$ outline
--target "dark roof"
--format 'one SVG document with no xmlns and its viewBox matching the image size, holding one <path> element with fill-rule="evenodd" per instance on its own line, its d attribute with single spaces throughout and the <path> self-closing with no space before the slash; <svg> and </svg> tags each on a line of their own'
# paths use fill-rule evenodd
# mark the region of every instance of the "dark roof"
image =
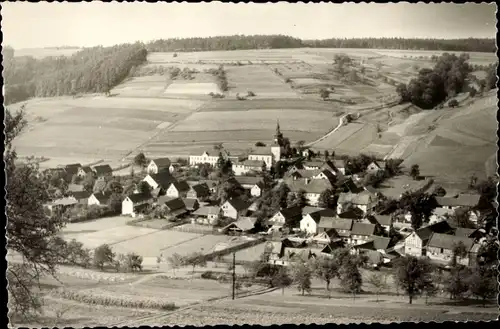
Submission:
<svg viewBox="0 0 500 329">
<path fill-rule="evenodd" d="M 247 209 L 250 205 L 250 204 L 238 198 L 234 198 L 226 201 L 233 206 L 237 211 L 239 211 Z"/>
<path fill-rule="evenodd" d="M 154 162 L 158 168 L 165 168 L 170 167 L 171 163 L 170 159 L 168 158 L 157 158 L 159 159 L 155 159 L 151 161 Z"/>
<path fill-rule="evenodd" d="M 92 171 L 91 167 L 87 166 L 84 166 L 80 168 L 82 170 L 86 173 L 91 173 Z"/>
<path fill-rule="evenodd" d="M 323 166 L 324 162 L 323 161 L 311 160 L 310 161 L 306 161 L 303 163 L 304 167 L 319 167 Z"/>
<path fill-rule="evenodd" d="M 168 206 L 169 211 L 175 211 L 180 209 L 184 209 L 187 207 L 181 198 L 176 198 L 168 201 L 167 201 L 164 203 L 167 208 Z"/>
<path fill-rule="evenodd" d="M 185 192 L 189 190 L 190 188 L 190 187 L 186 181 L 177 181 L 172 183 L 179 192 Z"/>
<path fill-rule="evenodd" d="M 260 182 L 262 182 L 262 178 L 261 177 L 243 176 L 236 176 L 235 179 L 240 185 L 252 185 L 252 186 Z"/>
<path fill-rule="evenodd" d="M 453 235 L 436 233 L 433 233 L 431 236 L 427 245 L 427 247 L 433 247 L 447 249 L 452 251 L 453 247 L 461 241 L 465 246 L 468 252 L 474 243 L 472 239 L 465 237 L 461 237 Z"/>
<path fill-rule="evenodd" d="M 445 221 L 441 221 L 416 230 L 415 232 L 417 236 L 424 241 L 429 239 L 433 232 L 434 233 L 446 233 L 452 230 L 451 226 Z"/>
<path fill-rule="evenodd" d="M 332 217 L 335 215 L 335 211 L 331 209 L 322 209 L 317 211 L 308 213 L 309 216 L 317 223 L 319 223 L 322 217 Z"/>
<path fill-rule="evenodd" d="M 460 206 L 469 207 L 473 207 L 478 205 L 480 199 L 480 195 L 472 194 L 460 194 L 460 195 L 452 197 L 436 197 L 436 200 L 439 206 L 449 206 L 453 207 Z"/>
<path fill-rule="evenodd" d="M 210 190 L 207 184 L 206 183 L 202 183 L 200 184 L 194 185 L 190 188 L 196 193 L 197 197 L 202 197 L 209 196 L 210 192 Z"/>
<path fill-rule="evenodd" d="M 77 169 L 83 166 L 79 163 L 75 163 L 73 164 L 69 164 L 65 166 L 65 168 L 66 170 L 70 168 L 77 168 Z"/>
<path fill-rule="evenodd" d="M 371 236 L 371 240 L 365 243 L 355 246 L 355 248 L 363 249 L 368 250 L 386 250 L 392 247 L 391 239 L 389 238 L 377 236 Z"/>
<path fill-rule="evenodd" d="M 376 222 L 383 226 L 390 226 L 392 223 L 392 217 L 389 215 L 377 215 L 379 214 L 372 216 L 375 218 Z"/>
<path fill-rule="evenodd" d="M 74 191 L 76 192 L 71 192 L 71 194 L 74 198 L 78 200 L 85 199 L 89 198 L 92 193 L 87 191 Z"/>
<path fill-rule="evenodd" d="M 111 195 L 111 193 L 110 193 L 97 192 L 93 194 L 96 199 L 102 204 L 107 203 Z"/>
<path fill-rule="evenodd" d="M 335 182 L 336 181 L 336 177 L 330 170 L 324 169 L 326 170 L 322 170 L 317 174 L 319 175 L 320 173 L 324 174 L 327 178 L 329 180 L 332 182 Z"/>
<path fill-rule="evenodd" d="M 456 236 L 463 237 L 471 237 L 477 230 L 478 229 L 474 229 L 457 227 L 454 231 L 454 235 Z"/>
<path fill-rule="evenodd" d="M 353 220 L 349 219 L 344 219 L 333 217 L 322 217 L 319 223 L 318 227 L 323 228 L 333 228 L 337 230 L 351 230 L 351 229 L 353 225 Z"/>
<path fill-rule="evenodd" d="M 176 180 L 168 171 L 164 171 L 156 174 L 150 174 L 150 176 L 156 183 L 165 188 L 167 188 L 174 182 L 176 182 Z"/>
<path fill-rule="evenodd" d="M 362 235 L 369 236 L 374 234 L 375 230 L 375 225 L 366 223 L 354 222 L 352 227 L 351 234 L 354 235 Z"/>
<path fill-rule="evenodd" d="M 336 240 L 332 241 L 322 249 L 322 253 L 330 254 L 336 249 L 345 247 L 344 246 L 344 242 L 341 240 Z"/>
<path fill-rule="evenodd" d="M 304 206 L 302 209 L 302 215 L 306 215 L 312 213 L 318 212 L 325 209 L 325 208 L 309 206 Z"/>
<path fill-rule="evenodd" d="M 295 207 L 285 208 L 280 210 L 280 212 L 285 219 L 285 220 L 292 219 L 302 216 L 302 210 L 300 207 L 296 206 Z"/>
<path fill-rule="evenodd" d="M 364 214 L 362 210 L 356 207 L 355 207 L 351 209 L 343 212 L 338 215 L 337 217 L 347 219 L 359 219 L 363 218 Z"/>
<path fill-rule="evenodd" d="M 81 164 L 77 163 L 78 164 L 72 164 L 66 165 L 64 169 L 65 169 L 69 176 L 73 176 L 73 175 L 77 174 L 78 171 L 81 166 L 82 168 Z"/>
<path fill-rule="evenodd" d="M 184 201 L 185 207 L 189 210 L 195 210 L 196 206 L 198 202 L 198 200 L 196 199 L 186 198 L 182 200 Z"/>
<path fill-rule="evenodd" d="M 198 216 L 202 216 L 215 215 L 219 213 L 220 211 L 220 207 L 216 206 L 207 206 L 205 207 L 201 207 L 194 212 L 193 214 Z"/>
<path fill-rule="evenodd" d="M 134 203 L 150 200 L 152 198 L 150 194 L 136 193 L 137 194 L 132 194 L 128 195 L 128 198 Z"/>
<path fill-rule="evenodd" d="M 112 169 L 110 165 L 109 164 L 105 164 L 105 165 L 94 166 L 93 170 L 94 170 L 97 176 L 105 175 L 110 174 L 112 173 Z"/>
</svg>

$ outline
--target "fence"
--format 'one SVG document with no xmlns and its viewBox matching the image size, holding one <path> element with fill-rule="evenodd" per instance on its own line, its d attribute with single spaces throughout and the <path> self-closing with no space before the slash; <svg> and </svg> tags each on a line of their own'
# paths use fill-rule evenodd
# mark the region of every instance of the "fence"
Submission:
<svg viewBox="0 0 500 329">
<path fill-rule="evenodd" d="M 190 224 L 186 222 L 185 225 L 178 226 L 174 227 L 172 227 L 172 230 L 175 230 L 181 232 L 189 233 L 204 234 L 222 235 L 225 233 L 220 232 L 215 228 L 211 226 L 207 226 L 201 225 Z"/>
<path fill-rule="evenodd" d="M 214 251 L 214 252 L 203 255 L 203 257 L 206 261 L 213 260 L 218 257 L 219 257 L 236 252 L 236 251 L 251 247 L 255 245 L 259 244 L 265 241 L 264 238 L 258 238 L 260 239 L 253 240 L 227 248 L 222 250 Z"/>
</svg>

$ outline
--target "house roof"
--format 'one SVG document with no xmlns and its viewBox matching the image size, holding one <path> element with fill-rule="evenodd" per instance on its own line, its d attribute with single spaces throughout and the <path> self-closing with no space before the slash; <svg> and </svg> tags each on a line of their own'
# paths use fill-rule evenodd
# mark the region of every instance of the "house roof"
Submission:
<svg viewBox="0 0 500 329">
<path fill-rule="evenodd" d="M 320 168 L 325 163 L 322 161 L 314 160 L 310 160 L 308 161 L 304 161 L 303 163 L 304 167 L 316 167 Z"/>
<path fill-rule="evenodd" d="M 360 235 L 369 236 L 374 234 L 375 230 L 375 225 L 373 224 L 357 222 L 354 222 L 352 227 L 351 234 L 354 235 Z"/>
<path fill-rule="evenodd" d="M 214 180 L 199 180 L 201 181 L 197 181 L 196 184 L 205 184 L 210 188 L 208 189 L 216 187 L 218 185 L 218 181 Z"/>
<path fill-rule="evenodd" d="M 69 183 L 68 186 L 67 190 L 70 192 L 80 192 L 85 190 L 84 186 L 79 184 L 73 184 Z"/>
<path fill-rule="evenodd" d="M 392 223 L 392 217 L 389 215 L 377 215 L 379 214 L 372 216 L 375 218 L 376 222 L 383 226 L 390 226 Z"/>
<path fill-rule="evenodd" d="M 436 200 L 439 206 L 449 206 L 454 207 L 456 206 L 473 207 L 478 205 L 480 199 L 480 195 L 474 194 L 459 194 L 458 196 L 450 197 L 436 197 Z"/>
<path fill-rule="evenodd" d="M 332 228 L 338 230 L 351 230 L 351 229 L 353 225 L 353 220 L 349 219 L 344 219 L 333 217 L 322 217 L 319 223 L 318 227 L 323 228 Z"/>
<path fill-rule="evenodd" d="M 297 180 L 292 179 L 288 179 L 284 181 L 289 187 L 291 192 L 297 193 L 301 190 L 303 190 L 307 193 L 321 194 L 324 191 L 332 188 L 332 184 L 328 180 L 316 179 L 312 179 L 307 182 L 303 179 Z"/>
<path fill-rule="evenodd" d="M 319 175 L 321 173 L 327 177 L 327 179 L 331 181 L 331 182 L 335 182 L 336 181 L 336 177 L 330 170 L 324 169 L 325 170 L 320 170 L 318 174 L 316 175 Z"/>
<path fill-rule="evenodd" d="M 290 175 L 293 177 L 293 176 L 303 178 L 311 178 L 321 173 L 321 170 L 317 169 L 311 170 L 301 169 L 299 169 Z"/>
<path fill-rule="evenodd" d="M 460 237 L 465 237 L 469 238 L 471 235 L 477 231 L 477 229 L 474 229 L 457 227 L 454 231 L 454 235 Z"/>
<path fill-rule="evenodd" d="M 91 192 L 85 191 L 77 191 L 75 192 L 71 192 L 71 194 L 75 199 L 80 200 L 89 198 L 92 194 Z"/>
<path fill-rule="evenodd" d="M 57 199 L 52 202 L 52 205 L 59 205 L 63 206 L 68 205 L 72 205 L 78 203 L 78 201 L 73 197 L 64 197 L 66 198 L 61 198 Z"/>
<path fill-rule="evenodd" d="M 257 211 L 258 209 L 258 201 L 254 201 L 249 207 L 248 210 L 253 211 Z"/>
<path fill-rule="evenodd" d="M 183 201 L 185 205 L 186 209 L 190 210 L 194 210 L 198 201 L 197 199 L 188 198 L 184 198 Z"/>
<path fill-rule="evenodd" d="M 209 196 L 210 192 L 210 190 L 207 184 L 205 183 L 202 183 L 198 184 L 191 186 L 191 189 L 196 193 L 197 197 L 204 197 Z"/>
<path fill-rule="evenodd" d="M 246 208 L 247 210 L 250 205 L 250 204 L 238 198 L 234 198 L 226 201 L 227 202 L 234 208 L 238 211 L 245 210 Z"/>
<path fill-rule="evenodd" d="M 66 170 L 75 168 L 77 169 L 83 166 L 79 163 L 75 163 L 73 164 L 69 164 L 64 167 Z"/>
<path fill-rule="evenodd" d="M 254 228 L 257 218 L 253 217 L 242 217 L 235 222 L 229 224 L 225 227 L 222 229 L 226 229 L 232 226 L 234 226 L 243 231 L 248 231 Z"/>
<path fill-rule="evenodd" d="M 332 251 L 333 253 L 333 250 L 344 247 L 344 242 L 341 240 L 333 240 L 321 250 L 322 253 L 331 254 Z"/>
<path fill-rule="evenodd" d="M 217 215 L 220 211 L 220 207 L 216 206 L 204 206 L 206 207 L 201 207 L 194 212 L 193 214 L 199 216 Z"/>
<path fill-rule="evenodd" d="M 167 201 L 164 203 L 167 208 L 168 206 L 169 211 L 175 211 L 180 209 L 184 209 L 187 207 L 181 198 L 176 198 Z"/>
<path fill-rule="evenodd" d="M 159 158 L 152 160 L 156 165 L 157 167 L 162 168 L 170 167 L 171 163 L 171 162 L 169 158 Z"/>
<path fill-rule="evenodd" d="M 252 185 L 252 186 L 260 182 L 262 182 L 262 178 L 261 177 L 243 176 L 237 176 L 233 178 L 241 185 Z"/>
<path fill-rule="evenodd" d="M 272 155 L 271 148 L 269 147 L 256 147 L 248 154 L 253 155 Z"/>
<path fill-rule="evenodd" d="M 325 208 L 309 206 L 304 206 L 302 209 L 302 215 L 305 215 L 313 213 L 318 212 L 325 209 Z"/>
<path fill-rule="evenodd" d="M 151 195 L 147 194 L 139 193 L 135 193 L 137 194 L 131 194 L 127 196 L 133 203 L 135 203 L 149 200 L 152 198 Z"/>
<path fill-rule="evenodd" d="M 104 164 L 106 165 L 102 165 L 94 166 L 93 169 L 95 172 L 97 176 L 106 175 L 106 174 L 110 174 L 112 173 L 112 169 L 110 165 L 108 164 Z"/>
<path fill-rule="evenodd" d="M 370 237 L 371 240 L 365 243 L 358 245 L 354 246 L 355 248 L 369 250 L 386 250 L 392 247 L 391 240 L 392 239 L 388 238 L 374 235 Z"/>
<path fill-rule="evenodd" d="M 152 196 L 158 198 L 162 192 L 163 190 L 163 188 L 161 187 L 157 187 L 157 188 L 152 190 L 151 193 Z"/>
<path fill-rule="evenodd" d="M 335 168 L 345 168 L 345 161 L 341 159 L 336 159 L 332 161 L 333 164 Z"/>
<path fill-rule="evenodd" d="M 360 209 L 356 207 L 352 209 L 350 209 L 339 214 L 338 215 L 337 217 L 339 218 L 350 219 L 362 219 L 364 215 L 363 211 Z"/>
<path fill-rule="evenodd" d="M 415 231 L 415 233 L 418 237 L 424 241 L 429 239 L 432 234 L 432 233 L 436 232 L 437 233 L 444 233 L 448 232 L 452 229 L 450 225 L 446 221 L 442 221 L 421 228 Z"/>
<path fill-rule="evenodd" d="M 349 192 L 340 194 L 338 199 L 338 203 L 345 203 L 349 202 L 358 205 L 367 205 L 370 203 L 371 195 L 372 194 L 367 191 L 363 191 L 360 193 L 353 193 Z"/>
<path fill-rule="evenodd" d="M 433 233 L 431 236 L 427 245 L 429 247 L 441 248 L 445 249 L 452 250 L 457 243 L 462 242 L 465 246 L 468 252 L 472 247 L 474 243 L 472 239 L 465 237 L 461 237 L 453 235 L 447 234 Z"/>
<path fill-rule="evenodd" d="M 294 218 L 302 216 L 302 210 L 300 207 L 296 206 L 288 208 L 281 209 L 280 211 L 279 211 L 285 219 L 285 220 L 294 219 Z"/>
<path fill-rule="evenodd" d="M 190 187 L 186 181 L 173 181 L 171 185 L 173 184 L 177 191 L 181 192 L 185 192 L 189 190 L 190 188 Z"/>
<path fill-rule="evenodd" d="M 83 166 L 79 168 L 86 173 L 91 173 L 92 171 L 91 167 L 89 166 Z"/>
<path fill-rule="evenodd" d="M 266 163 L 265 162 L 261 160 L 249 160 L 247 159 L 237 164 L 243 164 L 244 166 L 251 167 L 262 168 L 262 165 Z"/>
<path fill-rule="evenodd" d="M 94 197 L 100 202 L 98 203 L 104 204 L 102 203 L 107 203 L 111 195 L 111 193 L 95 192 L 97 193 L 93 193 Z"/>
<path fill-rule="evenodd" d="M 176 182 L 176 180 L 168 171 L 164 171 L 156 174 L 150 174 L 149 176 L 159 185 L 165 188 L 168 188 L 172 183 Z"/>
</svg>

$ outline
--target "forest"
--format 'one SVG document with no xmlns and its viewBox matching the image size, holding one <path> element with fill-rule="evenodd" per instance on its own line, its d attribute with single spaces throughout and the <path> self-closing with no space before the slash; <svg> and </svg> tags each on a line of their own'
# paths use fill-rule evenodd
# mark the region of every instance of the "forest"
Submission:
<svg viewBox="0 0 500 329">
<path fill-rule="evenodd" d="M 128 75 L 132 67 L 138 66 L 146 61 L 147 51 L 142 43 L 116 45 L 112 47 L 100 47 L 84 48 L 71 56 L 49 57 L 38 59 L 31 57 L 14 57 L 15 51 L 11 48 L 4 48 L 3 52 L 4 60 L 5 101 L 6 105 L 25 100 L 31 97 L 51 97 L 65 95 L 75 95 L 83 93 L 109 93 L 110 89 L 123 81 Z"/>
</svg>

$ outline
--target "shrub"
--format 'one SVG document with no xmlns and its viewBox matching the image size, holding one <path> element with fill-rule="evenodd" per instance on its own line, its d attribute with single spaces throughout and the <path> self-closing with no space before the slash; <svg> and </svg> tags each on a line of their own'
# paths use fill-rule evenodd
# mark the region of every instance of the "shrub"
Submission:
<svg viewBox="0 0 500 329">
<path fill-rule="evenodd" d="M 264 147 L 267 145 L 265 144 L 264 143 L 259 141 L 260 142 L 256 142 L 255 145 L 257 147 Z"/>
<path fill-rule="evenodd" d="M 253 97 L 257 95 L 252 91 L 248 91 L 247 93 L 247 97 Z"/>
<path fill-rule="evenodd" d="M 449 107 L 452 108 L 458 107 L 459 104 L 457 100 L 455 99 L 453 99 L 449 101 L 448 104 Z"/>
<path fill-rule="evenodd" d="M 201 274 L 201 278 L 206 279 L 215 279 L 214 273 L 211 271 L 206 271 Z"/>
</svg>

